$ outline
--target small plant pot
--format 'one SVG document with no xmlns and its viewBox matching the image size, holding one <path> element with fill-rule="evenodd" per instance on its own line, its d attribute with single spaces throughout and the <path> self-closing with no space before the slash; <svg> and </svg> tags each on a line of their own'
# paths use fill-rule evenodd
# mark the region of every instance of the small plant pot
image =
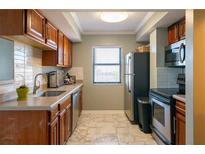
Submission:
<svg viewBox="0 0 205 154">
<path fill-rule="evenodd" d="M 17 100 L 19 101 L 23 101 L 27 100 L 28 96 L 29 88 L 27 87 L 19 87 L 21 88 L 17 88 L 16 91 L 18 96 Z"/>
</svg>

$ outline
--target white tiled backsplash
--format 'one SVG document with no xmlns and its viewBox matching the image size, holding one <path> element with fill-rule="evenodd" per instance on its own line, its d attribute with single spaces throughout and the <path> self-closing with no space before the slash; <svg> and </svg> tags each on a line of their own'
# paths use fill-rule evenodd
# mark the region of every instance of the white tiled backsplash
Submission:
<svg viewBox="0 0 205 154">
<path fill-rule="evenodd" d="M 37 73 L 42 73 L 42 50 L 35 48 L 34 48 L 30 46 L 19 42 L 15 42 L 14 44 L 14 48 L 15 64 L 14 68 L 15 70 L 15 77 L 16 85 L 18 86 L 24 83 L 24 77 L 25 79 L 25 83 L 28 87 L 32 88 L 33 87 L 33 83 L 34 77 Z M 42 85 L 43 83 L 43 78 L 40 76 L 39 75 L 39 80 Z"/>
<path fill-rule="evenodd" d="M 24 77 L 25 79 L 25 84 L 29 87 L 30 91 L 29 92 L 31 93 L 33 88 L 34 80 L 34 76 L 38 73 L 44 73 L 58 69 L 57 67 L 42 67 L 42 50 L 20 42 L 16 41 L 14 41 L 14 61 L 15 80 L 15 84 L 5 85 L 1 85 L 0 88 L 0 94 L 2 97 L 2 94 L 10 92 L 14 92 L 16 88 L 23 84 L 24 84 Z M 45 77 L 39 76 L 38 79 L 39 80 L 41 85 L 47 83 L 47 78 Z M 0 100 L 1 102 L 1 98 L 0 96 Z M 12 97 L 17 97 L 15 96 L 14 96 Z"/>
<path fill-rule="evenodd" d="M 179 73 L 184 73 L 184 69 L 182 68 L 176 68 L 162 67 L 158 67 L 157 70 L 157 88 L 178 88 L 178 84 L 176 84 L 177 80 L 177 77 Z"/>
<path fill-rule="evenodd" d="M 70 75 L 75 75 L 76 76 L 76 80 L 83 80 L 84 76 L 83 75 L 83 67 L 73 67 L 68 71 Z"/>
</svg>

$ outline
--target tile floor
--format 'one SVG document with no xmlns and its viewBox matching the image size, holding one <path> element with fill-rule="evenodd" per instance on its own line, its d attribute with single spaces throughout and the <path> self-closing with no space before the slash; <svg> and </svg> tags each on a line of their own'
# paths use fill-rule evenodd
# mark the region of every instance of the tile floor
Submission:
<svg viewBox="0 0 205 154">
<path fill-rule="evenodd" d="M 83 112 L 78 122 L 78 124 L 75 130 L 72 135 L 69 139 L 67 143 L 68 144 L 73 144 L 77 145 L 82 144 L 108 144 L 115 145 L 134 144 L 134 145 L 141 144 L 152 144 L 150 145 L 156 144 L 156 143 L 150 134 L 145 134 L 139 130 L 138 126 L 130 124 L 130 123 L 125 115 L 123 111 L 115 112 L 116 113 L 111 112 L 93 111 L 86 111 L 84 112 Z"/>
</svg>

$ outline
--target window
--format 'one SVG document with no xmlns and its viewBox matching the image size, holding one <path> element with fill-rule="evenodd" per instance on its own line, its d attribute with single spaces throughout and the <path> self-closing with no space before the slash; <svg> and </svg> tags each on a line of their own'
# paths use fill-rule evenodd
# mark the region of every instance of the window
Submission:
<svg viewBox="0 0 205 154">
<path fill-rule="evenodd" d="M 113 47 L 95 47 L 93 51 L 93 83 L 121 83 L 121 48 Z"/>
</svg>

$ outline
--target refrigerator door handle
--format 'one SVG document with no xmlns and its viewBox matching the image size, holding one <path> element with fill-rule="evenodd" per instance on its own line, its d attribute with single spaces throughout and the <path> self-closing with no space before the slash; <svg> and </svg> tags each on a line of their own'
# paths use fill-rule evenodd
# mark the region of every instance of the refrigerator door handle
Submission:
<svg viewBox="0 0 205 154">
<path fill-rule="evenodd" d="M 130 71 L 131 73 L 130 68 L 130 61 L 131 57 L 129 55 L 128 62 L 128 68 L 129 72 L 128 79 L 128 92 L 131 93 L 131 84 L 130 86 L 131 81 L 130 76 L 131 78 Z"/>
<path fill-rule="evenodd" d="M 130 78 L 131 76 L 129 74 L 128 81 L 128 92 L 131 93 L 131 82 Z"/>
</svg>

